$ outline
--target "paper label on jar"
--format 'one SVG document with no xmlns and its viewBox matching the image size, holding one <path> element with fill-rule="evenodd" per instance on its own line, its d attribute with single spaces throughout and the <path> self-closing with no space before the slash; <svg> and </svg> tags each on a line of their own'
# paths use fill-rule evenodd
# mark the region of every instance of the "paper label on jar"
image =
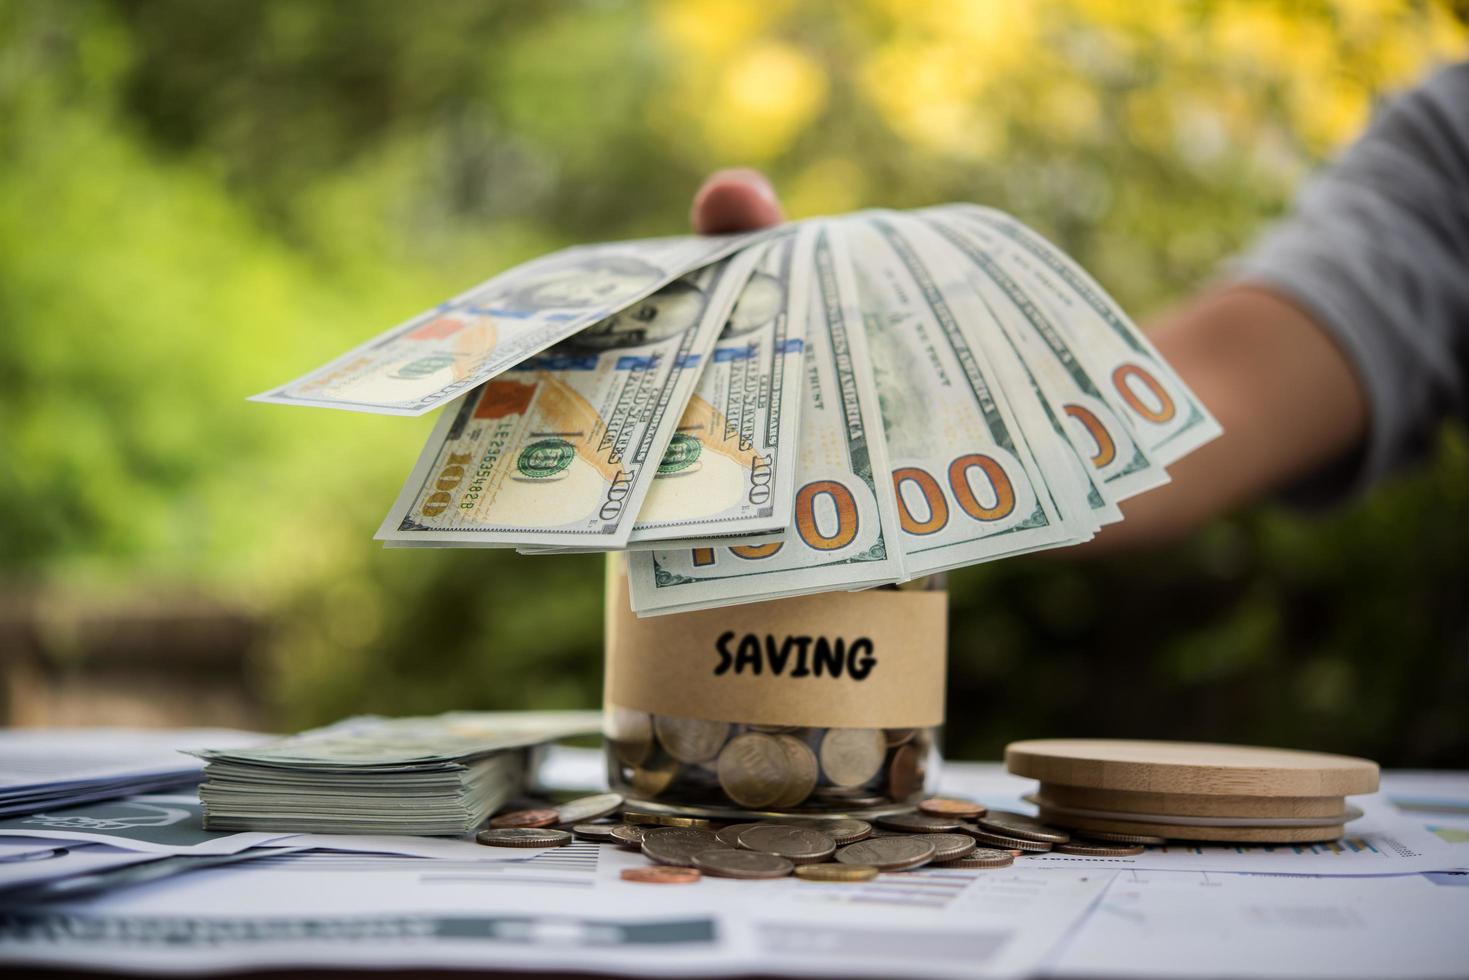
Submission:
<svg viewBox="0 0 1469 980">
<path fill-rule="evenodd" d="M 927 727 L 943 724 L 945 691 L 947 600 L 944 592 L 892 591 L 835 592 L 641 619 L 630 610 L 626 576 L 609 562 L 606 617 L 605 699 L 610 703 L 655 714 L 753 724 L 875 728 Z"/>
</svg>

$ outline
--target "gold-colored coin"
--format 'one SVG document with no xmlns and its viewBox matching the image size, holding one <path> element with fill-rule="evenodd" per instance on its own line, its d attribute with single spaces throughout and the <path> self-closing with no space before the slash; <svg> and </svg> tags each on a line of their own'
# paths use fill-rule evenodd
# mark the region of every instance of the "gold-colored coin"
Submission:
<svg viewBox="0 0 1469 980">
<path fill-rule="evenodd" d="M 715 757 L 728 737 L 731 726 L 725 722 L 661 715 L 654 717 L 653 728 L 659 742 L 671 757 L 685 763 L 698 763 Z"/>
<path fill-rule="evenodd" d="M 895 801 L 904 802 L 921 792 L 924 784 L 923 754 L 912 742 L 897 748 L 889 765 L 888 774 L 889 793 Z"/>
<path fill-rule="evenodd" d="M 847 787 L 860 786 L 876 776 L 881 767 L 888 746 L 882 729 L 832 728 L 823 736 L 820 747 L 820 763 L 827 780 L 838 786 Z"/>
<path fill-rule="evenodd" d="M 789 785 L 789 755 L 777 736 L 751 732 L 746 732 L 730 740 L 719 755 L 718 776 L 720 784 L 727 796 L 738 805 L 750 809 L 762 809 L 771 805 Z"/>
<path fill-rule="evenodd" d="M 833 863 L 820 863 L 797 866 L 794 873 L 796 877 L 810 881 L 833 882 L 863 882 L 876 878 L 879 873 L 878 868 L 868 865 Z"/>
<path fill-rule="evenodd" d="M 1015 854 L 1010 851 L 992 848 L 977 848 L 968 854 L 958 859 L 945 862 L 940 866 L 944 868 L 965 869 L 983 869 L 1007 867 L 1013 865 Z"/>
<path fill-rule="evenodd" d="M 1053 848 L 1054 853 L 1062 854 L 1109 857 L 1137 855 L 1144 852 L 1144 845 L 1095 841 L 1073 840 L 1069 842 L 1056 844 Z"/>
<path fill-rule="evenodd" d="M 780 796 L 770 804 L 775 809 L 790 809 L 803 803 L 811 794 L 818 780 L 819 770 L 816 756 L 804 742 L 790 734 L 779 734 L 774 736 L 780 743 L 787 756 L 787 782 Z"/>
<path fill-rule="evenodd" d="M 1153 835 L 1091 830 L 1077 831 L 1085 836 L 1088 840 L 1092 840 L 1116 843 L 1133 844 L 1148 846 L 1165 846 L 1168 842 L 1167 838 Z"/>
<path fill-rule="evenodd" d="M 644 798 L 654 798 L 667 789 L 677 774 L 679 767 L 677 762 L 669 760 L 653 766 L 633 766 L 630 784 L 635 793 Z"/>
<path fill-rule="evenodd" d="M 649 827 L 656 826 L 707 829 L 712 826 L 712 821 L 706 818 L 628 810 L 622 813 L 623 822 L 633 825 Z"/>
<path fill-rule="evenodd" d="M 653 729 L 651 716 L 644 712 L 609 704 L 604 714 L 604 734 L 612 748 L 615 756 L 625 764 L 636 766 L 647 761 L 653 750 Z"/>
</svg>

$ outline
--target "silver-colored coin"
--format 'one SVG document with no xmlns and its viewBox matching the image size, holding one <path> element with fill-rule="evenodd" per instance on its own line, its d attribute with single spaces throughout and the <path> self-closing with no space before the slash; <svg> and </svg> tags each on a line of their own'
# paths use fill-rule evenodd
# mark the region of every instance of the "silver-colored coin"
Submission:
<svg viewBox="0 0 1469 980">
<path fill-rule="evenodd" d="M 977 848 L 961 858 L 943 863 L 941 867 L 948 868 L 970 869 L 1008 867 L 1014 863 L 1014 855 L 1007 850 L 1003 850 L 991 848 Z"/>
<path fill-rule="evenodd" d="M 578 839 L 600 843 L 619 843 L 613 835 L 618 825 L 598 823 L 579 823 L 572 826 L 571 832 Z"/>
<path fill-rule="evenodd" d="M 944 833 L 958 830 L 963 822 L 957 818 L 943 817 L 912 811 L 879 816 L 876 820 L 878 826 L 887 830 L 909 833 Z"/>
<path fill-rule="evenodd" d="M 820 747 L 821 768 L 827 779 L 837 786 L 850 787 L 862 785 L 878 774 L 886 755 L 887 743 L 882 729 L 832 728 L 823 736 Z"/>
<path fill-rule="evenodd" d="M 604 817 L 614 812 L 624 804 L 623 796 L 615 793 L 605 793 L 576 799 L 554 808 L 557 812 L 559 824 L 574 824 L 587 822 Z"/>
<path fill-rule="evenodd" d="M 818 781 L 819 769 L 816 756 L 804 742 L 790 734 L 776 734 L 775 738 L 779 741 L 787 756 L 787 782 L 781 794 L 771 805 L 774 809 L 789 809 L 800 805 L 810 796 Z"/>
<path fill-rule="evenodd" d="M 716 831 L 716 838 L 725 846 L 731 848 L 738 848 L 738 834 L 744 830 L 761 824 L 754 822 L 731 824 Z"/>
<path fill-rule="evenodd" d="M 789 756 L 777 736 L 751 732 L 746 732 L 730 740 L 719 754 L 718 769 L 719 782 L 726 795 L 739 806 L 749 809 L 762 809 L 771 805 L 782 793 L 789 783 Z"/>
<path fill-rule="evenodd" d="M 479 831 L 476 835 L 476 841 L 487 846 L 523 848 L 530 847 L 556 847 L 571 843 L 573 836 L 569 832 L 546 828 L 492 828 Z"/>
<path fill-rule="evenodd" d="M 970 835 L 982 844 L 993 847 L 1009 850 L 1018 850 L 1038 853 L 1050 851 L 1053 846 L 1049 843 L 985 831 L 971 824 L 964 824 L 959 828 L 960 832 Z"/>
<path fill-rule="evenodd" d="M 620 824 L 613 827 L 611 834 L 613 841 L 619 845 L 631 849 L 640 849 L 645 828 L 626 824 Z"/>
<path fill-rule="evenodd" d="M 693 866 L 707 874 L 723 877 L 746 879 L 762 879 L 783 877 L 791 874 L 795 866 L 790 860 L 779 856 L 757 851 L 723 848 L 700 851 L 693 856 Z"/>
<path fill-rule="evenodd" d="M 870 865 L 882 871 L 904 871 L 914 869 L 930 862 L 936 853 L 936 846 L 924 836 L 913 836 L 872 838 L 847 845 L 836 852 L 836 861 L 844 863 Z"/>
<path fill-rule="evenodd" d="M 652 719 L 647 713 L 614 705 L 608 707 L 604 715 L 604 733 L 617 758 L 629 765 L 639 765 L 647 761 L 653 750 L 653 738 Z"/>
<path fill-rule="evenodd" d="M 697 763 L 714 758 L 727 739 L 731 726 L 725 722 L 660 715 L 654 718 L 653 728 L 659 742 L 671 757 L 685 763 Z"/>
<path fill-rule="evenodd" d="M 739 834 L 738 843 L 741 848 L 772 854 L 787 858 L 796 864 L 806 864 L 824 861 L 834 853 L 836 846 L 832 838 L 818 831 L 796 826 L 776 824 L 763 824 L 747 829 Z"/>
<path fill-rule="evenodd" d="M 641 844 L 642 853 L 658 864 L 685 867 L 693 867 L 693 856 L 701 851 L 723 847 L 712 832 L 690 828 L 664 827 L 646 828 L 643 834 Z"/>
<path fill-rule="evenodd" d="M 1064 843 L 1070 840 L 1070 834 L 1063 830 L 1044 824 L 1034 817 L 1006 810 L 991 810 L 975 820 L 976 825 L 982 830 L 998 834 L 1054 844 Z"/>
<path fill-rule="evenodd" d="M 925 835 L 924 839 L 934 844 L 936 849 L 932 862 L 937 863 L 946 862 L 960 859 L 976 851 L 977 844 L 973 837 L 958 833 L 934 833 Z"/>
<path fill-rule="evenodd" d="M 1054 845 L 1053 849 L 1054 853 L 1063 854 L 1108 857 L 1128 856 L 1144 853 L 1144 845 L 1110 842 L 1081 840 L 1077 839 L 1069 842 Z"/>
</svg>

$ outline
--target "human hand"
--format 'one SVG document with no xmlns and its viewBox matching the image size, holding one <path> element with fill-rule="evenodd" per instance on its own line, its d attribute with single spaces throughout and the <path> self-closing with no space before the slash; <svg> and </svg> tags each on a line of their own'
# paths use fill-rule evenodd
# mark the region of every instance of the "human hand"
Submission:
<svg viewBox="0 0 1469 980">
<path fill-rule="evenodd" d="M 706 179 L 694 197 L 690 217 L 694 230 L 700 234 L 715 234 L 753 230 L 777 224 L 785 219 L 772 185 L 764 175 L 753 169 L 736 168 L 717 171 Z"/>
</svg>

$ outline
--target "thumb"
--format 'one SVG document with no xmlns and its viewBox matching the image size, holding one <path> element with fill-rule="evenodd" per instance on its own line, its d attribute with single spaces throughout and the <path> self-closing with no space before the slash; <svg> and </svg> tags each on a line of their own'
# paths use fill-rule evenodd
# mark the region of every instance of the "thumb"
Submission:
<svg viewBox="0 0 1469 980">
<path fill-rule="evenodd" d="M 751 230 L 780 223 L 784 217 L 773 187 L 764 175 L 754 169 L 727 169 L 718 171 L 706 179 L 695 195 L 690 216 L 695 231 L 702 235 Z"/>
</svg>

